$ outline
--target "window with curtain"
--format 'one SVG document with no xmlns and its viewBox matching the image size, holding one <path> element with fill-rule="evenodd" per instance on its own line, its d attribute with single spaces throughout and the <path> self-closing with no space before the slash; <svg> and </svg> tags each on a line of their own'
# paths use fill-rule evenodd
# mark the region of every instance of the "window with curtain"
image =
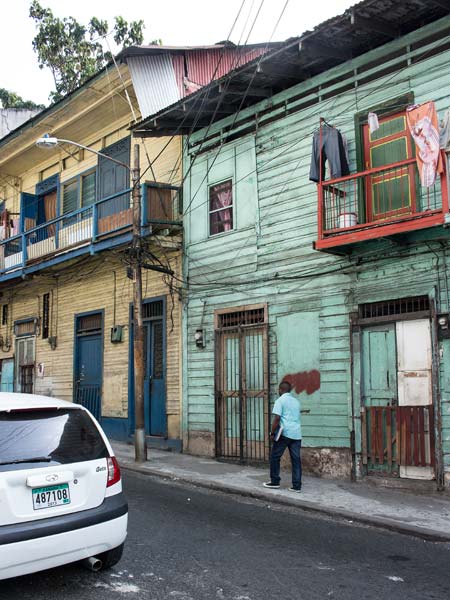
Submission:
<svg viewBox="0 0 450 600">
<path fill-rule="evenodd" d="M 209 187 L 209 213 L 210 235 L 214 235 L 220 233 L 233 230 L 233 211 L 232 180 L 230 179 L 218 184 L 213 185 Z"/>
</svg>

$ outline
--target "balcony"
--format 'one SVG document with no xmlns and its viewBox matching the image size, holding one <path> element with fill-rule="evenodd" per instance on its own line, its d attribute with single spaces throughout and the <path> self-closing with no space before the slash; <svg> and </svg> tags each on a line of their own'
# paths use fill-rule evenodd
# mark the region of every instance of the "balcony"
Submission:
<svg viewBox="0 0 450 600">
<path fill-rule="evenodd" d="M 93 254 L 102 250 L 130 242 L 132 238 L 132 226 L 131 187 L 120 192 L 98 201 L 88 206 L 63 215 L 34 227 L 30 219 L 25 219 L 25 231 L 0 242 L 0 281 L 9 279 L 62 262 L 83 254 Z M 180 233 L 182 229 L 181 217 L 178 204 L 178 187 L 152 183 L 141 185 L 142 197 L 141 224 L 143 235 L 158 234 L 166 236 Z"/>
<path fill-rule="evenodd" d="M 449 222 L 448 194 L 446 173 L 438 174 L 434 186 L 426 188 L 421 186 L 416 162 L 413 158 L 346 176 L 318 183 L 318 239 L 314 245 L 315 249 L 340 254 L 350 253 L 357 244 L 365 241 L 394 236 L 440 225 Z"/>
</svg>

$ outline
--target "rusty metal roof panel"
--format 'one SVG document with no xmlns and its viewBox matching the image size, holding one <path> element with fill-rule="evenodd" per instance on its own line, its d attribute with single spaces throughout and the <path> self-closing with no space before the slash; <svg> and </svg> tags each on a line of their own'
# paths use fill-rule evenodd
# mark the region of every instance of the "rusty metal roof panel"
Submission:
<svg viewBox="0 0 450 600">
<path fill-rule="evenodd" d="M 208 84 L 211 80 L 219 78 L 234 69 L 239 67 L 256 58 L 267 51 L 264 47 L 253 49 L 243 47 L 232 49 L 217 48 L 207 51 L 192 51 L 186 53 L 187 72 L 187 76 L 190 81 L 202 86 Z"/>
<path fill-rule="evenodd" d="M 249 106 L 260 101 L 263 94 L 270 96 L 345 62 L 447 16 L 450 10 L 450 4 L 443 0 L 363 0 L 348 9 L 342 14 L 323 22 L 311 31 L 306 31 L 300 36 L 288 40 L 277 48 L 270 48 L 266 54 L 228 72 L 188 97 L 181 108 L 181 103 L 171 106 L 132 127 L 137 135 L 169 135 L 174 132 L 183 133 L 198 129 L 229 114 L 235 113 L 238 107 Z M 199 119 L 199 109 L 203 112 Z"/>
<path fill-rule="evenodd" d="M 159 111 L 196 91 L 199 87 L 207 84 L 230 71 L 265 53 L 266 48 L 235 48 L 215 47 L 211 49 L 192 50 L 187 52 L 173 54 L 169 52 L 146 55 L 136 54 L 127 57 L 127 62 L 131 75 L 142 118 Z"/>
<path fill-rule="evenodd" d="M 176 80 L 180 96 L 180 98 L 184 97 L 185 93 L 184 79 L 185 73 L 185 63 L 184 54 L 171 54 L 171 58 Z"/>
</svg>

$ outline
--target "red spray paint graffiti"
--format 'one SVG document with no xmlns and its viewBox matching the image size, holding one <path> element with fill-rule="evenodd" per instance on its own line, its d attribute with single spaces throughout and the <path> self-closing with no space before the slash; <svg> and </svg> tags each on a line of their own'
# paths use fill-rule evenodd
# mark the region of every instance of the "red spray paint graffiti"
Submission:
<svg viewBox="0 0 450 600">
<path fill-rule="evenodd" d="M 301 372 L 293 374 L 289 374 L 283 377 L 283 381 L 289 382 L 297 394 L 299 394 L 304 391 L 309 395 L 320 389 L 320 372 L 317 370 L 313 370 L 309 371 Z"/>
</svg>

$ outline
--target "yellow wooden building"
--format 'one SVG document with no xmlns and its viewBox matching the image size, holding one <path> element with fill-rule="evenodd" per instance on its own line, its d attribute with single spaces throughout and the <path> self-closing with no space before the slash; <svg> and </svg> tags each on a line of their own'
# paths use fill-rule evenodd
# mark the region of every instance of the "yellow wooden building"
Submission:
<svg viewBox="0 0 450 600">
<path fill-rule="evenodd" d="M 149 269 L 143 271 L 143 307 L 145 338 L 145 401 L 147 434 L 162 446 L 181 448 L 180 424 L 181 412 L 181 299 L 177 291 L 181 278 L 181 248 L 180 199 L 177 186 L 180 180 L 181 137 L 134 142 L 129 128 L 144 116 L 136 96 L 136 86 L 141 90 L 153 83 L 150 76 L 144 81 L 139 70 L 132 79 L 130 64 L 123 59 L 110 65 L 66 98 L 43 111 L 0 140 L 0 358 L 2 391 L 33 392 L 81 402 L 90 408 L 113 437 L 125 439 L 133 432 L 132 281 L 130 277 L 128 250 L 132 237 L 132 209 L 130 189 L 130 171 L 109 158 L 129 165 L 135 143 L 140 143 L 144 264 L 173 270 L 175 277 Z M 36 146 L 36 140 L 46 134 L 62 140 L 56 149 L 46 150 Z M 75 142 L 106 155 L 101 157 L 70 142 Z M 164 103 L 164 90 L 158 86 L 159 102 Z M 149 49 L 144 56 L 151 60 L 153 50 Z"/>
<path fill-rule="evenodd" d="M 190 133 L 182 128 L 170 137 L 131 139 L 142 120 L 176 102 L 228 71 L 267 52 L 267 43 L 238 48 L 226 43 L 212 46 L 188 47 L 139 46 L 125 49 L 110 64 L 76 90 L 0 139 L 0 386 L 2 390 L 41 393 L 79 402 L 89 407 L 112 437 L 127 439 L 134 430 L 132 287 L 129 250 L 133 238 L 130 169 L 135 144 L 139 144 L 142 200 L 141 238 L 143 242 L 143 309 L 145 341 L 145 422 L 150 444 L 181 450 L 182 376 L 181 312 L 182 199 L 181 194 L 182 134 Z M 46 135 L 59 140 L 58 146 L 46 150 L 36 145 L 36 140 Z M 206 104 L 196 110 L 200 119 L 208 118 L 212 108 Z"/>
</svg>

